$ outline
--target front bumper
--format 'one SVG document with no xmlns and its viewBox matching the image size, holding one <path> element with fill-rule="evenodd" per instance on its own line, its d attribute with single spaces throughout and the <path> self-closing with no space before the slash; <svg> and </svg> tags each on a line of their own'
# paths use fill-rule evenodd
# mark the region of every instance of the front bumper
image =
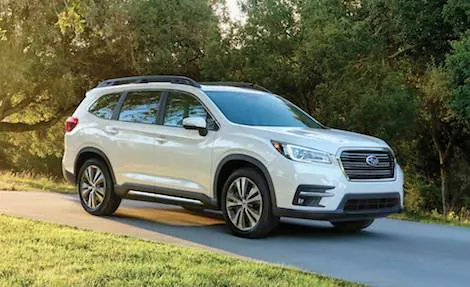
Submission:
<svg viewBox="0 0 470 287">
<path fill-rule="evenodd" d="M 274 209 L 274 215 L 280 217 L 284 217 L 306 219 L 328 221 L 346 221 L 365 220 L 383 217 L 385 217 L 391 214 L 399 213 L 403 211 L 403 209 L 399 207 L 390 210 L 378 212 L 355 213 L 341 212 L 343 211 L 333 212 L 311 212 L 279 208 Z"/>
<path fill-rule="evenodd" d="M 396 165 L 395 178 L 388 180 L 366 181 L 351 181 L 344 175 L 338 162 L 331 164 L 309 164 L 296 162 L 280 157 L 271 163 L 268 168 L 272 178 L 276 199 L 276 206 L 273 207 L 273 211 L 276 216 L 338 221 L 343 220 L 366 219 L 383 217 L 393 213 L 401 212 L 403 208 L 403 174 L 399 166 Z M 399 202 L 396 206 L 376 209 L 370 209 L 357 211 L 343 210 L 348 199 L 360 198 L 364 199 L 384 197 L 388 195 L 393 195 L 397 197 Z M 327 187 L 327 196 L 322 197 L 320 201 L 311 206 L 307 206 L 296 204 L 295 198 L 300 186 L 310 186 Z"/>
<path fill-rule="evenodd" d="M 376 194 L 349 194 L 345 195 L 338 209 L 334 211 L 310 211 L 280 208 L 274 208 L 274 215 L 280 217 L 287 217 L 308 219 L 317 220 L 340 221 L 362 220 L 385 217 L 391 214 L 402 212 L 403 209 L 400 203 L 392 207 L 380 208 L 373 208 L 355 211 L 345 210 L 345 206 L 349 200 L 355 200 L 360 199 L 371 200 L 386 197 L 399 197 L 399 193 L 391 193 L 387 194 L 381 193 Z"/>
</svg>

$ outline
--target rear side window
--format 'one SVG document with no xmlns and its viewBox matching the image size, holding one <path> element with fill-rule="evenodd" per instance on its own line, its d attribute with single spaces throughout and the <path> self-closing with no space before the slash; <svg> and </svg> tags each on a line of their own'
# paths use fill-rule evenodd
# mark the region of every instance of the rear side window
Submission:
<svg viewBox="0 0 470 287">
<path fill-rule="evenodd" d="M 100 118 L 104 119 L 111 120 L 116 106 L 117 105 L 121 95 L 119 94 L 113 94 L 109 95 L 106 95 L 101 97 L 90 107 L 89 112 Z"/>
<path fill-rule="evenodd" d="M 121 109 L 119 116 L 119 121 L 139 123 L 148 124 L 156 124 L 158 119 L 159 110 L 160 104 L 161 92 L 157 91 L 149 91 L 147 92 L 129 92 Z"/>
</svg>

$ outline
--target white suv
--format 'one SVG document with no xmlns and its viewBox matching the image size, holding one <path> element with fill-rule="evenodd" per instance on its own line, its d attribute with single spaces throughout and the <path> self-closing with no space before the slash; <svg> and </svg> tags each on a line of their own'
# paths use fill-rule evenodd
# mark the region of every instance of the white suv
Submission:
<svg viewBox="0 0 470 287">
<path fill-rule="evenodd" d="M 109 215 L 115 212 L 122 199 L 144 200 L 180 205 L 189 209 L 210 209 L 221 210 L 228 225 L 236 235 L 248 237 L 263 237 L 275 227 L 281 216 L 330 221 L 336 229 L 347 231 L 357 231 L 367 227 L 377 218 L 401 211 L 403 206 L 403 174 L 389 146 L 382 140 L 372 137 L 325 127 L 293 104 L 259 86 L 241 83 L 216 83 L 200 84 L 189 78 L 177 76 L 144 76 L 107 80 L 89 92 L 74 114 L 66 121 L 65 150 L 63 161 L 63 171 L 66 179 L 76 184 L 83 208 L 92 215 Z"/>
</svg>

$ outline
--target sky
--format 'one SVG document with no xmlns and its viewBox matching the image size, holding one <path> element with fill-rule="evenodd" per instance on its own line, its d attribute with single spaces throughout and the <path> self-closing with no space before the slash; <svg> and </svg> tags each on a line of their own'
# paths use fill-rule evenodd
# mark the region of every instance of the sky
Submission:
<svg viewBox="0 0 470 287">
<path fill-rule="evenodd" d="M 230 15 L 231 19 L 235 21 L 239 21 L 242 20 L 242 15 L 239 7 L 237 3 L 240 0 L 226 0 L 226 2 Z"/>
</svg>

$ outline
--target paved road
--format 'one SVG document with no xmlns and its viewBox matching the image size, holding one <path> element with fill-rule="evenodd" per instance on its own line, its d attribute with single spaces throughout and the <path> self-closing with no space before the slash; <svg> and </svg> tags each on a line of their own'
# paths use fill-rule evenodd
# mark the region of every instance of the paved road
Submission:
<svg viewBox="0 0 470 287">
<path fill-rule="evenodd" d="M 436 225 L 430 225 L 386 219 L 380 219 L 367 231 L 354 235 L 347 235 L 334 233 L 327 224 L 300 220 L 285 220 L 278 230 L 268 238 L 257 240 L 238 238 L 230 235 L 218 213 L 189 213 L 178 207 L 139 202 L 125 201 L 115 217 L 97 218 L 83 212 L 75 196 L 50 193 L 42 193 L 0 192 L 0 214 L 7 214 L 42 220 L 84 228 L 134 236 L 154 240 L 207 248 L 217 251 L 274 263 L 279 263 L 344 279 L 362 282 L 374 286 L 470 286 L 470 229 Z"/>
</svg>

